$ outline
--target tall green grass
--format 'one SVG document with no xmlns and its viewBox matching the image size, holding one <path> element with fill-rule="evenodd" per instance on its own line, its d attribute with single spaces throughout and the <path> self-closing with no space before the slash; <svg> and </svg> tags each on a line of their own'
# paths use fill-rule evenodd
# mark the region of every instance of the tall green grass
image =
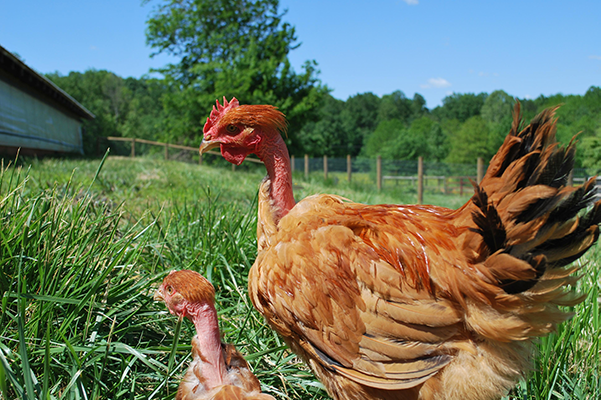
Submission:
<svg viewBox="0 0 601 400">
<path fill-rule="evenodd" d="M 247 294 L 247 275 L 256 255 L 256 193 L 263 172 L 238 172 L 161 160 L 109 158 L 102 165 L 97 161 L 48 159 L 19 161 L 19 165 L 0 168 L 0 399 L 171 399 L 190 360 L 190 341 L 195 329 L 187 320 L 180 323 L 151 297 L 167 270 L 189 268 L 206 275 L 215 286 L 224 340 L 235 344 L 245 354 L 266 391 L 281 399 L 327 399 L 320 383 L 269 328 L 250 303 Z M 512 398 L 537 399 L 596 398 L 599 376 L 598 250 L 586 257 L 590 261 L 583 269 L 584 278 L 577 285 L 590 296 L 574 310 L 576 316 L 542 341 L 531 378 L 512 392 Z M 341 182 L 321 182 L 316 177 L 307 182 L 295 179 L 297 198 L 316 193 L 334 193 L 363 202 L 413 203 L 413 193 L 375 192 Z M 463 198 L 443 198 L 433 194 L 425 200 L 452 207 L 463 202 Z"/>
<path fill-rule="evenodd" d="M 0 397 L 7 399 L 172 399 L 190 358 L 190 339 L 194 335 L 193 326 L 185 321 L 180 326 L 162 305 L 152 301 L 152 295 L 167 270 L 189 268 L 204 273 L 217 288 L 217 299 L 225 340 L 239 345 L 268 391 L 281 397 L 305 398 L 321 392 L 320 386 L 253 309 L 246 294 L 247 273 L 255 257 L 256 210 L 253 206 L 254 193 L 231 194 L 225 186 L 213 193 L 202 183 L 206 175 L 183 165 L 164 163 L 164 169 L 148 180 L 148 196 L 135 196 L 133 187 L 141 174 L 149 174 L 150 165 L 110 158 L 99 175 L 83 161 L 33 161 L 29 171 L 21 167 L 2 168 L 0 175 L 0 296 L 2 303 L 0 322 Z M 207 171 L 210 178 L 228 184 L 218 172 Z M 68 176 L 64 172 L 75 165 L 75 172 Z"/>
</svg>

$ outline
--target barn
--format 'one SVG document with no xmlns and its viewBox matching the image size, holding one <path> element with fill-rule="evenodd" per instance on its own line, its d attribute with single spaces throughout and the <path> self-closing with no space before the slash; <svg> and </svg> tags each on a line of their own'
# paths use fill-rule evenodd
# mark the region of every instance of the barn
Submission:
<svg viewBox="0 0 601 400">
<path fill-rule="evenodd" d="M 35 71 L 6 49 L 0 46 L 0 153 L 7 154 L 15 154 L 19 148 L 22 154 L 34 154 L 38 155 L 68 153 L 78 153 L 83 154 L 82 132 L 82 122 L 87 119 L 93 119 L 94 115 L 64 91 L 48 79 Z"/>
</svg>

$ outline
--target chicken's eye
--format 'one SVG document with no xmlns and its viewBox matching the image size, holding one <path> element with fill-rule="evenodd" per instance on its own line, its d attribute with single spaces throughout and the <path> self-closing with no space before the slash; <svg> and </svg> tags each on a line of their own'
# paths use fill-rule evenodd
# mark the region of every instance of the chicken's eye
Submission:
<svg viewBox="0 0 601 400">
<path fill-rule="evenodd" d="M 167 288 L 166 289 L 168 294 L 171 295 L 173 294 L 173 287 L 171 286 L 167 286 Z"/>
<path fill-rule="evenodd" d="M 226 127 L 226 131 L 229 133 L 238 133 L 238 128 L 237 126 L 232 124 L 233 125 L 229 125 Z"/>
</svg>

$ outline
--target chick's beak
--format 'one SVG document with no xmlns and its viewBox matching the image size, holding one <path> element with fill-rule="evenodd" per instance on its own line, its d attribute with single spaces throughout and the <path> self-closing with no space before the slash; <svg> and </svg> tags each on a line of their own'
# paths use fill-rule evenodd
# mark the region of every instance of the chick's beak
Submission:
<svg viewBox="0 0 601 400">
<path fill-rule="evenodd" d="M 216 140 L 206 140 L 204 138 L 202 142 L 201 142 L 199 150 L 201 155 L 205 153 L 210 150 L 220 146 L 220 143 Z"/>
<path fill-rule="evenodd" d="M 157 290 L 154 294 L 153 299 L 156 301 L 165 301 L 160 290 Z"/>
</svg>

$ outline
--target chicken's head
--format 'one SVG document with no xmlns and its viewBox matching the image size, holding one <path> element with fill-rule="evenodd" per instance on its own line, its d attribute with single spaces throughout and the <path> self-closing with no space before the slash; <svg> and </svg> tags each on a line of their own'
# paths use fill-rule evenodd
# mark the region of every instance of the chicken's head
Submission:
<svg viewBox="0 0 601 400">
<path fill-rule="evenodd" d="M 214 304 L 215 291 L 213 285 L 205 278 L 197 272 L 189 270 L 182 270 L 178 271 L 171 271 L 164 279 L 162 283 L 154 295 L 154 300 L 159 300 L 164 302 L 171 313 L 180 317 L 187 317 L 193 319 L 190 313 L 195 308 L 190 305 L 202 303 Z"/>
<path fill-rule="evenodd" d="M 204 138 L 200 146 L 200 154 L 219 146 L 223 157 L 228 161 L 239 166 L 249 154 L 256 154 L 260 156 L 260 151 L 265 142 L 270 142 L 269 138 L 286 132 L 287 124 L 284 114 L 271 105 L 239 105 L 238 99 L 234 98 L 229 103 L 225 98 L 222 106 L 217 100 L 217 107 L 214 107 L 204 126 Z"/>
</svg>

